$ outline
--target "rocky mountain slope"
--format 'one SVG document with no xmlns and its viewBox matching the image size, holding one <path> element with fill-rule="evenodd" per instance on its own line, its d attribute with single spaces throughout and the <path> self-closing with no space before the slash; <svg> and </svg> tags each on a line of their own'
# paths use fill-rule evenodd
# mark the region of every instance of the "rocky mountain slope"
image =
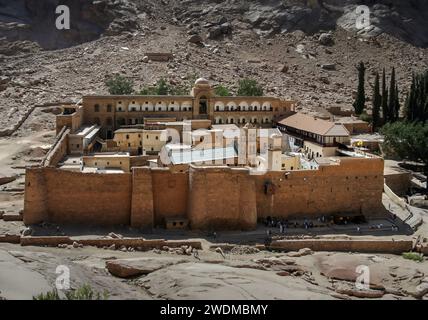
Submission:
<svg viewBox="0 0 428 320">
<path fill-rule="evenodd" d="M 351 109 L 352 92 L 356 89 L 356 64 L 361 60 L 367 64 L 367 91 L 369 96 L 374 71 L 396 67 L 402 100 L 408 87 L 412 73 L 427 68 L 428 22 L 428 3 L 423 0 L 401 1 L 397 0 L 363 1 L 371 10 L 371 27 L 361 31 L 355 28 L 355 6 L 362 1 L 311 0 L 257 0 L 249 1 L 227 0 L 135 0 L 60 1 L 56 0 L 0 0 L 0 106 L 2 131 L 20 121 L 32 105 L 79 100 L 82 94 L 107 92 L 103 81 L 117 72 L 135 80 L 136 89 L 164 77 L 172 84 L 187 84 L 193 76 L 205 76 L 214 84 L 222 83 L 234 90 L 239 79 L 245 77 L 255 78 L 264 86 L 266 94 L 293 98 L 300 101 L 301 108 L 315 112 L 322 112 L 327 107 L 335 105 Z M 55 8 L 59 3 L 69 5 L 71 15 L 71 30 L 57 30 L 55 26 Z M 146 52 L 172 52 L 175 58 L 169 62 L 142 62 Z M 46 126 L 50 123 L 43 122 L 34 126 Z"/>
<path fill-rule="evenodd" d="M 96 39 L 101 35 L 113 35 L 125 31 L 132 31 L 140 29 L 147 19 L 160 20 L 178 25 L 194 22 L 203 23 L 204 28 L 211 29 L 219 20 L 227 18 L 245 21 L 260 35 L 270 36 L 274 34 L 301 30 L 308 33 L 334 29 L 338 25 L 348 30 L 355 30 L 356 13 L 355 8 L 358 3 L 370 6 L 372 26 L 359 33 L 369 35 L 378 35 L 384 32 L 419 46 L 428 46 L 428 4 L 423 0 L 400 1 L 400 0 L 367 1 L 347 0 L 343 1 L 333 0 L 255 0 L 251 1 L 233 0 L 164 0 L 160 1 L 146 0 L 131 1 L 127 0 L 100 0 L 96 1 L 74 0 L 61 1 L 57 0 L 20 0 L 14 1 L 0 0 L 0 35 L 8 40 L 30 40 L 47 49 L 61 48 Z M 60 5 L 67 5 L 70 9 L 72 28 L 65 32 L 53 28 L 56 17 L 55 8 Z"/>
</svg>

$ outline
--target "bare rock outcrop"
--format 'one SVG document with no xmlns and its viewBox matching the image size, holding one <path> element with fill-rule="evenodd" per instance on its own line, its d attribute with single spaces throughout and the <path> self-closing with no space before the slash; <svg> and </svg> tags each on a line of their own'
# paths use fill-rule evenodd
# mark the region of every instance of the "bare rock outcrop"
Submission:
<svg viewBox="0 0 428 320">
<path fill-rule="evenodd" d="M 155 271 L 166 267 L 171 265 L 185 262 L 186 261 L 174 258 L 158 257 L 160 258 L 148 258 L 145 257 L 143 258 L 120 259 L 114 260 L 110 260 L 106 261 L 106 267 L 111 274 L 118 277 L 125 278 L 133 277 L 141 275 L 148 274 Z"/>
</svg>

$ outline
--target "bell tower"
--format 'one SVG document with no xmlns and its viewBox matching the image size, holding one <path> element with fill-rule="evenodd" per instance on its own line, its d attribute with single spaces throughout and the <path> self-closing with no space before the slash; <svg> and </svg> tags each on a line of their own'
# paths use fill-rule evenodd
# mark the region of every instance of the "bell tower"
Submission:
<svg viewBox="0 0 428 320">
<path fill-rule="evenodd" d="M 211 86 L 208 80 L 202 78 L 197 79 L 193 88 L 191 94 L 194 98 L 193 118 L 198 119 L 211 119 L 213 116 L 213 109 L 211 99 L 214 95 L 214 90 Z"/>
</svg>

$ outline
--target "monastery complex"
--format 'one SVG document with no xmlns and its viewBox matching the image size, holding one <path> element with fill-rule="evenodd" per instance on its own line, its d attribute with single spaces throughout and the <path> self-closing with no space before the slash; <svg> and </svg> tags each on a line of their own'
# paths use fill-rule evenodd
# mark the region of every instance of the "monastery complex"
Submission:
<svg viewBox="0 0 428 320">
<path fill-rule="evenodd" d="M 206 79 L 198 79 L 189 96 L 85 96 L 78 105 L 62 106 L 62 113 L 56 117 L 57 138 L 39 167 L 27 168 L 24 211 L 24 223 L 29 224 L 44 222 L 95 225 L 127 225 L 137 228 L 188 228 L 201 230 L 228 229 L 252 230 L 256 227 L 258 220 L 268 217 L 293 218 L 310 218 L 328 215 L 365 216 L 377 215 L 382 208 L 384 160 L 352 144 L 353 127 L 346 123 L 335 122 L 296 112 L 296 102 L 270 97 L 218 97 Z"/>
</svg>

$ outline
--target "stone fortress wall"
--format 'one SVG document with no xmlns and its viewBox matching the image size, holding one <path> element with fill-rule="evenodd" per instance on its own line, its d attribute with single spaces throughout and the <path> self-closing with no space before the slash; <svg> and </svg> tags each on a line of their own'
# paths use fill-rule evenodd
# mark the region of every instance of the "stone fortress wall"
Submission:
<svg viewBox="0 0 428 320">
<path fill-rule="evenodd" d="M 71 130 L 64 126 L 57 136 L 51 148 L 42 161 L 42 166 L 51 166 L 55 167 L 67 154 L 69 150 L 68 149 L 68 139 L 70 131 Z"/>
<path fill-rule="evenodd" d="M 375 158 L 371 159 L 345 158 L 340 160 L 340 164 L 322 167 L 318 170 L 308 170 L 285 172 L 269 172 L 263 175 L 253 175 L 245 168 L 190 166 L 188 171 L 177 171 L 167 168 L 134 167 L 131 173 L 113 174 L 97 174 L 72 172 L 49 167 L 31 168 L 27 169 L 24 211 L 24 222 L 29 225 L 46 221 L 62 224 L 110 225 L 128 225 L 139 228 L 163 226 L 167 218 L 187 218 L 192 229 L 208 230 L 217 229 L 235 229 L 250 230 L 256 227 L 257 219 L 269 216 L 289 218 L 298 217 L 314 217 L 338 213 L 349 213 L 369 215 L 376 215 L 382 212 L 383 168 L 383 160 Z"/>
<path fill-rule="evenodd" d="M 294 102 L 271 97 L 217 97 L 206 79 L 197 79 L 190 96 L 88 96 L 83 98 L 82 105 L 64 107 L 64 113 L 57 116 L 57 139 L 40 167 L 27 168 L 23 217 L 26 224 L 35 224 L 45 221 L 64 224 L 107 225 L 128 225 L 139 228 L 163 227 L 168 219 L 187 219 L 191 228 L 204 230 L 223 229 L 254 229 L 259 218 L 271 217 L 296 218 L 308 218 L 332 214 L 378 215 L 382 210 L 383 172 L 383 160 L 379 158 L 341 158 L 335 163 L 321 166 L 315 170 L 269 171 L 261 175 L 254 175 L 250 168 L 221 166 L 185 166 L 148 168 L 147 156 L 131 157 L 131 172 L 117 173 L 88 173 L 68 171 L 57 168 L 58 162 L 69 153 L 68 137 L 85 126 L 100 125 L 100 139 L 111 139 L 115 130 L 125 125 L 149 124 L 152 119 L 199 119 L 191 126 L 206 125 L 202 122 L 242 124 L 248 122 L 272 128 L 272 121 L 294 110 Z"/>
</svg>

